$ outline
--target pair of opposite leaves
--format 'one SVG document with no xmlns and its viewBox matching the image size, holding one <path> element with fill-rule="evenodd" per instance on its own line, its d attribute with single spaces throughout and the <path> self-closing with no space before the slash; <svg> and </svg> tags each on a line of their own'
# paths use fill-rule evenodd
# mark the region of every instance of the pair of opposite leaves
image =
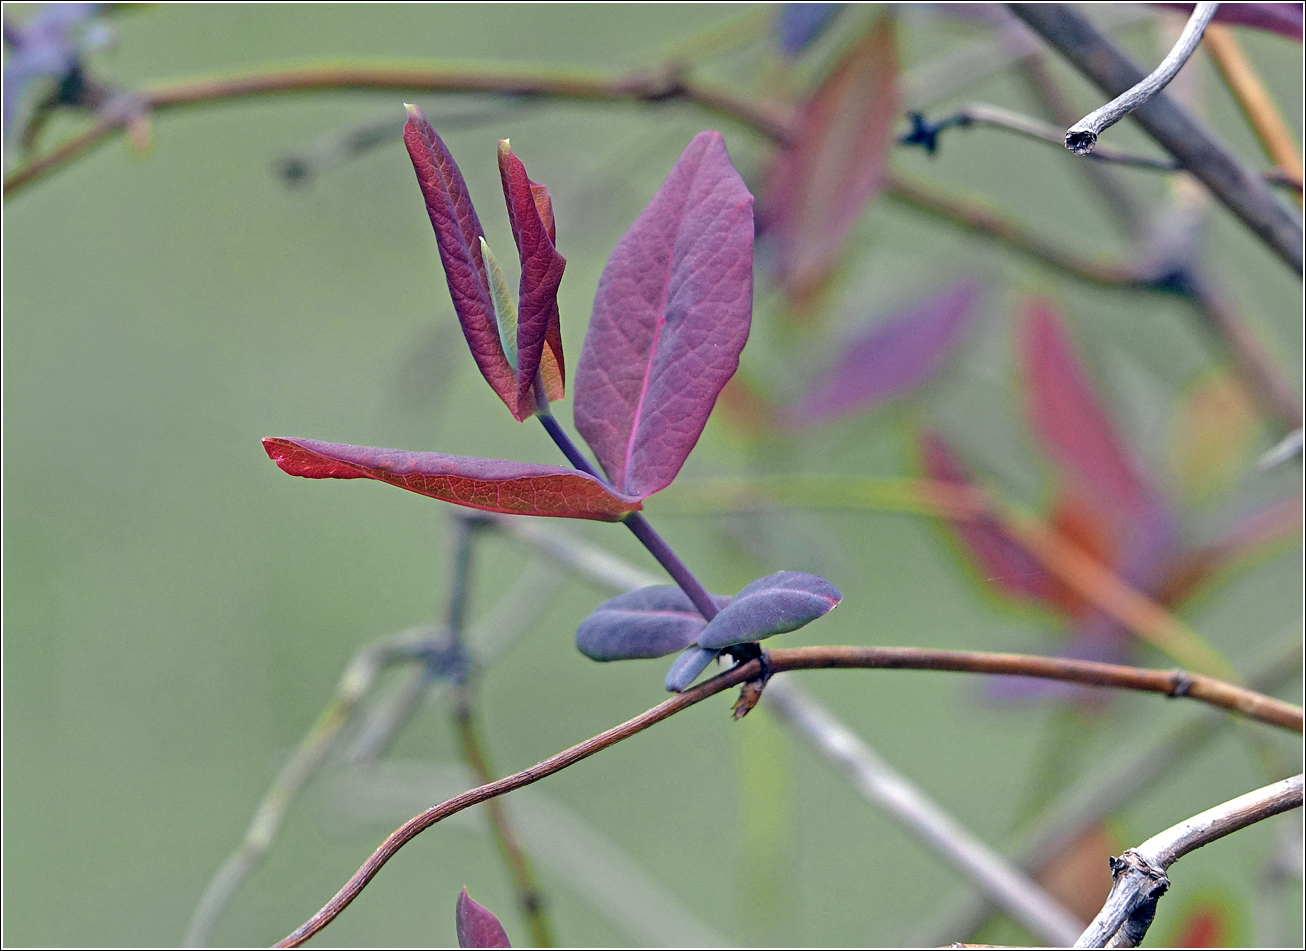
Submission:
<svg viewBox="0 0 1306 951">
<path fill-rule="evenodd" d="M 731 163 L 719 132 L 703 132 L 689 144 L 650 203 L 617 245 L 601 277 L 576 377 L 574 423 L 598 459 L 608 481 L 580 469 L 280 438 L 264 439 L 265 451 L 286 473 L 309 478 L 369 478 L 453 503 L 494 512 L 618 521 L 642 507 L 642 500 L 671 484 L 699 437 L 721 389 L 735 372 L 751 323 L 754 200 Z M 519 421 L 548 411 L 548 401 L 563 397 L 564 373 L 557 294 L 565 263 L 558 250 L 551 202 L 546 187 L 531 181 L 506 141 L 500 143 L 499 164 L 509 218 L 522 267 L 517 306 L 485 238 L 461 173 L 449 151 L 420 111 L 410 106 L 404 136 L 432 222 L 453 303 L 469 347 L 484 377 Z M 723 648 L 800 627 L 838 604 L 839 592 L 816 576 L 784 572 L 750 583 L 710 625 L 677 589 L 648 589 L 608 601 L 583 626 L 582 650 L 597 660 L 658 656 L 681 649 L 693 657 L 672 670 L 667 686 L 682 690 Z"/>
</svg>

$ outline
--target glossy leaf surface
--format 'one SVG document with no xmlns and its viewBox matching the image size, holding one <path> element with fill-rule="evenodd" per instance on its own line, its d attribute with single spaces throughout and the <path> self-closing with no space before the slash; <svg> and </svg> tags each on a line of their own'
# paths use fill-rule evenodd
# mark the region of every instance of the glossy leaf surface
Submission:
<svg viewBox="0 0 1306 951">
<path fill-rule="evenodd" d="M 780 283 L 792 297 L 803 297 L 817 288 L 834 268 L 848 232 L 883 184 L 897 111 L 895 88 L 897 59 L 892 19 L 884 16 L 852 46 L 800 111 L 796 132 L 781 150 L 766 179 L 762 216 L 765 233 L 776 245 Z"/>
<path fill-rule="evenodd" d="M 575 423 L 618 492 L 641 499 L 667 486 L 674 479 L 700 435 L 720 390 L 734 373 L 749 330 L 752 304 L 753 199 L 729 159 L 720 133 L 704 132 L 695 137 L 676 163 L 662 187 L 616 247 L 602 274 L 575 382 Z"/>
<path fill-rule="evenodd" d="M 1141 509 L 1148 503 L 1149 494 L 1132 458 L 1120 440 L 1087 375 L 1076 356 L 1062 322 L 1051 303 L 1035 300 L 1025 309 L 1020 342 L 1027 412 L 1033 429 L 1047 455 L 1058 462 L 1078 495 L 1092 501 L 1102 513 L 1120 514 Z"/>
<path fill-rule="evenodd" d="M 526 416 L 533 412 L 534 398 L 531 391 L 537 372 L 543 371 L 546 392 L 550 401 L 563 398 L 563 360 L 557 295 L 566 261 L 555 247 L 556 235 L 548 190 L 530 180 L 522 163 L 512 152 L 506 139 L 499 144 L 498 161 L 510 223 L 521 262 L 516 348 L 517 402 Z M 545 361 L 546 345 L 549 359 Z"/>
<path fill-rule="evenodd" d="M 691 646 L 681 653 L 671 665 L 664 683 L 665 689 L 672 692 L 684 692 L 693 682 L 716 658 L 720 652 L 696 646 Z"/>
<path fill-rule="evenodd" d="M 871 408 L 880 403 L 903 395 L 935 374 L 968 331 L 982 303 L 982 287 L 976 279 L 968 278 L 909 306 L 857 335 L 841 349 L 839 358 L 799 399 L 786 417 L 791 427 L 817 423 Z"/>
<path fill-rule="evenodd" d="M 456 926 L 459 948 L 507 948 L 511 947 L 502 925 L 494 914 L 470 898 L 464 887 L 460 892 L 456 905 Z"/>
<path fill-rule="evenodd" d="M 266 452 L 285 473 L 306 478 L 372 479 L 455 504 L 500 513 L 616 521 L 642 507 L 639 500 L 615 495 L 597 479 L 577 470 L 544 465 L 328 443 L 299 439 L 269 438 L 262 441 Z"/>
<path fill-rule="evenodd" d="M 745 587 L 710 621 L 696 642 L 701 648 L 714 651 L 795 630 L 826 614 L 840 603 L 842 596 L 838 590 L 818 576 L 801 572 L 783 571 L 755 580 Z"/>
<path fill-rule="evenodd" d="M 582 653 L 597 661 L 660 657 L 682 650 L 694 643 L 708 623 L 680 588 L 673 586 L 653 586 L 622 594 L 603 603 L 579 626 L 577 633 L 577 646 Z M 730 598 L 716 598 L 718 605 L 724 606 Z"/>
</svg>

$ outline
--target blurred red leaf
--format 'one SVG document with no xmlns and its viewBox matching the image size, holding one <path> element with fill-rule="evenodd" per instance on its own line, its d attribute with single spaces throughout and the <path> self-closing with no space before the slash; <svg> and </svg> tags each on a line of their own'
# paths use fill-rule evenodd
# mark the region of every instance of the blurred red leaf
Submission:
<svg viewBox="0 0 1306 951">
<path fill-rule="evenodd" d="M 266 438 L 262 442 L 269 457 L 286 473 L 304 478 L 374 479 L 426 496 L 477 509 L 501 513 L 617 521 L 641 507 L 639 500 L 616 495 L 597 478 L 576 470 L 543 465 L 327 443 L 301 439 Z"/>
<path fill-rule="evenodd" d="M 834 268 L 846 235 L 883 184 L 897 109 L 895 83 L 898 67 L 892 17 L 882 16 L 846 53 L 800 111 L 797 126 L 767 175 L 761 216 L 764 231 L 777 247 L 779 283 L 793 299 L 803 298 L 818 288 Z"/>
<path fill-rule="evenodd" d="M 1151 496 L 1132 458 L 1120 440 L 1087 375 L 1076 356 L 1061 319 L 1052 304 L 1044 299 L 1029 302 L 1022 325 L 1020 346 L 1027 412 L 1033 429 L 1046 454 L 1061 465 L 1066 480 L 1074 489 L 1076 495 L 1096 506 L 1098 517 L 1118 526 L 1150 504 Z"/>
</svg>

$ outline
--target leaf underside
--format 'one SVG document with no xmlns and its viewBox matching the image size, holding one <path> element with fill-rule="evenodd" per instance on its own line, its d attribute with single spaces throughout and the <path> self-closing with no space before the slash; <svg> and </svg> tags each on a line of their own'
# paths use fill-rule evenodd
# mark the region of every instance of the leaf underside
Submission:
<svg viewBox="0 0 1306 951">
<path fill-rule="evenodd" d="M 600 480 L 577 470 L 534 464 L 328 443 L 301 439 L 268 438 L 263 441 L 264 449 L 284 472 L 305 478 L 372 479 L 455 504 L 497 513 L 618 521 L 631 512 L 643 508 L 639 500 L 613 494 Z"/>
</svg>

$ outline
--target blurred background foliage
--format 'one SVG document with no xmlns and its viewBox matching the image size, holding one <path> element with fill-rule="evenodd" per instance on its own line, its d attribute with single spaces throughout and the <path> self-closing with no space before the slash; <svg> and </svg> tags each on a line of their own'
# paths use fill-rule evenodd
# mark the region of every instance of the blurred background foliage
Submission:
<svg viewBox="0 0 1306 951">
<path fill-rule="evenodd" d="M 557 453 L 537 428 L 514 423 L 485 388 L 461 341 L 399 129 L 402 93 L 317 92 L 195 106 L 156 117 L 143 155 L 119 138 L 7 198 L 4 211 L 4 940 L 11 945 L 168 945 L 179 941 L 208 878 L 236 843 L 280 763 L 314 722 L 353 652 L 373 639 L 441 617 L 448 594 L 450 511 L 427 499 L 360 484 L 297 482 L 275 471 L 257 442 L 269 434 L 554 463 Z M 727 592 L 779 568 L 819 571 L 845 593 L 841 610 L 785 641 L 1054 652 L 1066 643 L 1062 616 L 1003 598 L 938 522 L 872 502 L 860 510 L 769 506 L 736 512 L 698 486 L 706 479 L 823 476 L 887 480 L 920 475 L 918 433 L 942 432 L 986 486 L 1033 511 L 1052 500 L 1052 477 L 1022 412 L 1015 352 L 1023 302 L 1037 294 L 1058 309 L 1118 432 L 1174 499 L 1186 540 L 1216 537 L 1234 514 L 1301 493 L 1299 462 L 1261 475 L 1254 461 L 1283 430 L 1228 395 L 1226 361 L 1179 297 L 1092 285 L 881 196 L 856 219 L 828 288 L 798 307 L 759 275 L 754 330 L 742 364 L 755 396 L 791 401 L 853 330 L 973 275 L 985 288 L 974 326 L 941 372 L 903 401 L 781 436 L 757 434 L 746 406 L 715 416 L 676 486 L 647 513 L 711 590 Z M 662 920 L 703 942 L 877 946 L 925 934 L 969 888 L 763 714 L 731 723 L 724 698 L 708 702 L 536 786 L 520 821 L 570 829 L 574 865 L 637 886 L 632 867 L 660 885 L 674 908 Z M 792 62 L 777 51 L 774 7 L 697 5 L 216 5 L 150 5 L 111 17 L 115 42 L 88 55 L 93 75 L 120 88 L 309 61 L 366 59 L 626 73 L 676 58 L 746 99 L 794 103 L 818 83 L 882 11 L 852 6 Z M 911 672 L 811 672 L 798 678 L 881 753 L 986 841 L 1001 847 L 1055 793 L 1186 712 L 1152 696 L 1114 696 L 1106 707 L 999 703 L 975 677 Z M 720 128 L 740 172 L 759 194 L 773 146 L 755 130 L 692 105 L 434 94 L 417 99 L 458 158 L 493 246 L 510 247 L 493 155 L 503 136 L 552 195 L 567 270 L 559 303 L 572 367 L 605 257 L 696 131 Z M 459 759 L 446 710 L 433 704 L 408 725 L 373 784 L 315 783 L 216 929 L 217 943 L 268 944 L 314 912 L 400 820 L 463 787 L 439 785 L 439 766 Z M 661 701 L 663 663 L 596 665 L 574 651 L 574 628 L 607 593 L 573 580 L 478 682 L 479 707 L 495 774 L 512 773 Z M 946 132 L 936 155 L 898 147 L 890 168 L 1005 214 L 1087 256 L 1123 261 L 1136 254 L 1070 154 L 995 129 Z M 492 840 L 472 821 L 439 826 L 408 847 L 316 943 L 386 945 L 452 944 L 454 901 L 461 886 L 523 935 Z M 1293 816 L 1255 827 L 1183 860 L 1149 941 L 1299 942 L 1299 878 L 1278 903 L 1266 882 Z M 1301 629 L 1300 514 L 1295 532 L 1176 608 L 1180 617 L 1243 673 Z M 1266 756 L 1300 770 L 1297 739 L 1240 722 L 1109 819 L 1095 848 L 1120 850 L 1193 813 L 1269 781 Z M 1204 213 L 1199 255 L 1300 395 L 1301 283 L 1220 207 Z M 559 943 L 619 945 L 669 941 L 547 856 L 534 856 Z M 900 75 L 917 76 L 989 34 L 985 18 L 911 3 L 892 9 Z M 1235 34 L 1301 139 L 1301 45 L 1243 28 Z M 1190 64 L 1193 106 L 1249 166 L 1267 167 L 1237 108 L 1201 53 Z M 922 104 L 941 115 L 970 100 L 1041 113 L 1018 70 L 994 67 Z M 488 611 L 528 559 L 520 544 L 487 536 L 474 554 L 472 617 Z M 287 183 L 284 160 L 320 154 L 321 138 L 394 119 L 394 135 L 345 163 Z M 1113 33 L 1140 63 L 1159 60 L 1174 24 L 1145 11 Z M 569 521 L 563 528 L 651 571 L 655 565 L 624 531 Z M 1045 66 L 1083 112 L 1101 97 L 1050 54 Z M 1167 175 L 1124 172 L 1152 211 L 1174 197 Z M 58 112 L 40 133 L 45 146 L 77 131 L 86 119 Z M 1127 121 L 1109 134 L 1119 148 L 1156 151 Z M 1028 941 L 1016 927 L 995 923 L 984 937 Z M 1140 646 L 1137 662 L 1163 668 L 1174 661 Z M 26 22 L 34 5 L 10 4 L 6 22 Z M 1300 678 L 1277 693 L 1300 703 Z"/>
</svg>

